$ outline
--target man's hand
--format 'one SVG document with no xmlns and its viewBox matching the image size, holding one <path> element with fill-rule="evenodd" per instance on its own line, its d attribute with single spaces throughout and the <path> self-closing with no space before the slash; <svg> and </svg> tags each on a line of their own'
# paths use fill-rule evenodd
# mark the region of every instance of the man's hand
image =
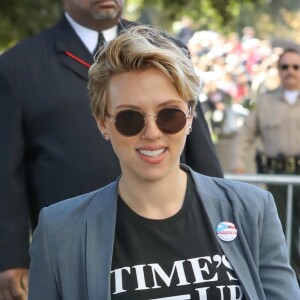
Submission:
<svg viewBox="0 0 300 300">
<path fill-rule="evenodd" d="M 28 269 L 18 268 L 14 269 L 12 269 L 4 271 L 0 273 L 0 300 L 27 300 L 28 298 Z"/>
</svg>

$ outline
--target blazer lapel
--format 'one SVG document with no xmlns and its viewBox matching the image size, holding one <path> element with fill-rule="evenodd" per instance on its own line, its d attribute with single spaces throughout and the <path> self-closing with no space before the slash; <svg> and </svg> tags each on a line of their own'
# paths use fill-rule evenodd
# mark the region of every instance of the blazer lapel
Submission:
<svg viewBox="0 0 300 300">
<path fill-rule="evenodd" d="M 68 22 L 64 16 L 63 18 L 58 24 L 55 44 L 58 57 L 62 64 L 75 73 L 84 79 L 88 80 L 88 72 L 90 65 L 92 65 L 94 61 L 93 56 L 88 50 L 82 42 Z M 123 29 L 134 24 L 133 22 L 130 22 L 122 18 L 119 23 L 117 29 L 118 33 Z"/>
<path fill-rule="evenodd" d="M 244 253 L 239 234 L 239 228 L 237 228 L 238 232 L 237 234 L 237 238 L 230 242 L 222 241 L 221 239 L 217 238 L 220 246 L 227 258 L 230 262 L 241 283 L 245 290 L 247 295 L 247 299 L 256 300 L 260 300 L 256 292 L 256 288 L 253 281 Z M 231 206 L 226 202 L 221 199 L 217 199 L 212 190 L 216 188 L 215 186 L 213 187 L 209 181 L 205 176 L 201 176 L 201 181 L 198 176 L 197 178 L 192 170 L 191 173 L 200 193 L 201 197 L 212 226 L 215 231 L 218 224 L 222 222 L 227 221 L 231 222 L 235 224 L 235 219 L 233 211 Z"/>
<path fill-rule="evenodd" d="M 95 198 L 85 217 L 87 219 L 86 248 L 86 275 L 88 295 L 89 300 L 111 300 L 110 277 L 111 265 L 113 250 L 117 204 L 117 182 L 104 189 L 104 191 Z"/>
<path fill-rule="evenodd" d="M 64 65 L 73 72 L 82 77 L 88 80 L 88 71 L 89 67 L 93 62 L 93 56 L 88 50 L 77 35 L 73 29 L 64 17 L 59 23 L 57 28 L 58 30 L 56 37 L 55 45 L 58 56 L 58 58 L 61 62 Z"/>
</svg>

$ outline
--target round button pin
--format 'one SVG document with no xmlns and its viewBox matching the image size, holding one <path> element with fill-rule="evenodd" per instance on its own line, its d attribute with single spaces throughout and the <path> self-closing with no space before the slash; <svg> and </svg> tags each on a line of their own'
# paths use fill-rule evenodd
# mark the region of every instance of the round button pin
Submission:
<svg viewBox="0 0 300 300">
<path fill-rule="evenodd" d="M 224 241 L 232 241 L 236 238 L 237 234 L 237 230 L 234 224 L 230 222 L 223 222 L 219 223 L 216 229 L 216 232 L 219 238 Z"/>
</svg>

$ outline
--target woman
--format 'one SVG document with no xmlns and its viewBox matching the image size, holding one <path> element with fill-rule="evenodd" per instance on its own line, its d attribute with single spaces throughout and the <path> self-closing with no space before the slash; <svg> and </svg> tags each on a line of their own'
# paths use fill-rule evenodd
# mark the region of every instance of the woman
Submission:
<svg viewBox="0 0 300 300">
<path fill-rule="evenodd" d="M 179 160 L 187 136 L 190 132 L 195 106 L 200 90 L 200 83 L 186 52 L 178 46 L 174 39 L 162 30 L 145 26 L 138 26 L 125 31 L 101 50 L 90 70 L 89 90 L 92 110 L 103 138 L 111 143 L 120 162 L 122 174 L 117 181 L 99 190 L 54 205 L 42 210 L 38 227 L 34 234 L 31 249 L 32 262 L 30 267 L 29 296 L 30 300 L 51 299 L 77 300 L 136 299 L 201 299 L 233 299 L 264 300 L 300 299 L 299 290 L 294 273 L 289 264 L 284 237 L 271 194 L 251 185 L 203 176 L 184 165 L 180 165 Z"/>
</svg>

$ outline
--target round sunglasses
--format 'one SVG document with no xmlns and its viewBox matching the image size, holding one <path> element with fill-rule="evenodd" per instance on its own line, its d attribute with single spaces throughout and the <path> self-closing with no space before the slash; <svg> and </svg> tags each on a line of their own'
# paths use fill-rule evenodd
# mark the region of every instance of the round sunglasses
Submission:
<svg viewBox="0 0 300 300">
<path fill-rule="evenodd" d="M 131 109 L 123 110 L 119 112 L 114 116 L 106 112 L 106 115 L 113 121 L 118 132 L 125 136 L 133 136 L 138 134 L 144 129 L 146 121 L 146 116 L 154 116 L 158 127 L 161 132 L 168 134 L 175 134 L 182 130 L 186 124 L 186 120 L 190 117 L 191 113 L 191 106 L 189 106 L 189 112 L 186 116 L 185 112 L 178 108 L 164 108 L 160 110 L 157 114 L 148 114 L 146 115 L 139 111 Z"/>
</svg>

